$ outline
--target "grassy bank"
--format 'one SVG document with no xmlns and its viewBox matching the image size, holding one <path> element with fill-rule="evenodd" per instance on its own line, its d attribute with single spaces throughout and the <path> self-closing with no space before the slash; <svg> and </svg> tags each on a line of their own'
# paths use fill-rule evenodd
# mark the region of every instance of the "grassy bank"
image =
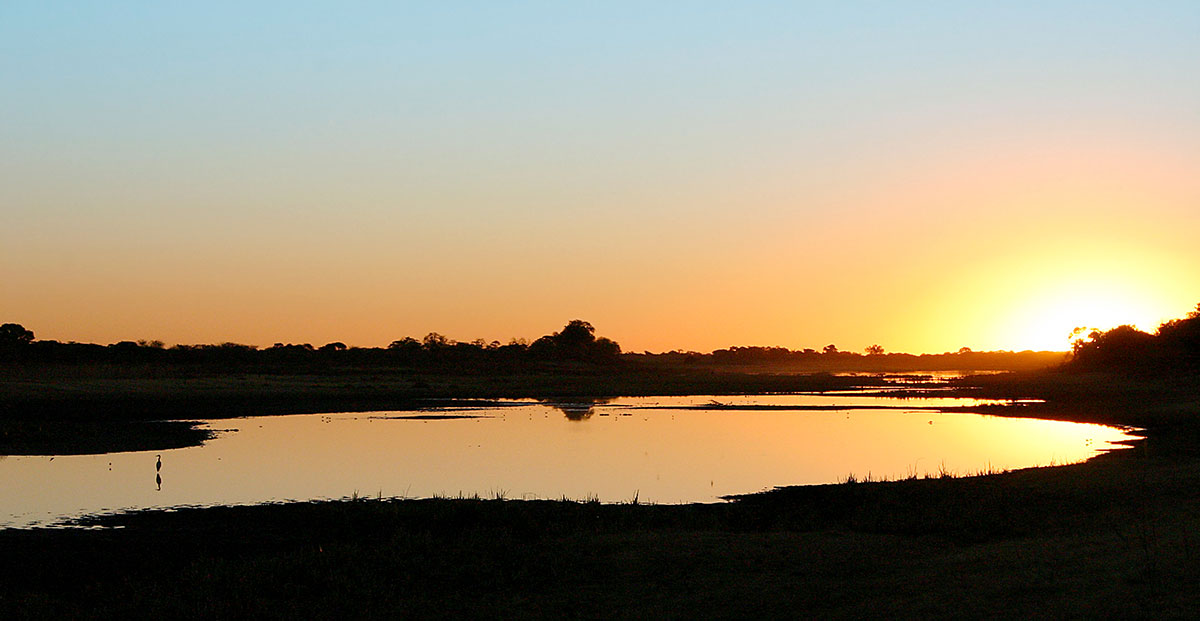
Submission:
<svg viewBox="0 0 1200 621">
<path fill-rule="evenodd" d="M 200 445 L 211 437 L 211 433 L 188 421 L 109 421 L 61 420 L 51 419 L 28 419 L 0 420 L 0 455 L 81 455 L 132 451 L 163 450 Z"/>
</svg>

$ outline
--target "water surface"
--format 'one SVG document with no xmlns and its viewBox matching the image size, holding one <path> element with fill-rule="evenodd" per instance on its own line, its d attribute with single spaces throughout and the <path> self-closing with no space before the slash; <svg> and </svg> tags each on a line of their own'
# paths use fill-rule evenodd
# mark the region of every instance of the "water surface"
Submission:
<svg viewBox="0 0 1200 621">
<path fill-rule="evenodd" d="M 481 406 L 448 405 L 420 411 L 278 416 L 209 421 L 206 427 L 224 431 L 204 446 L 164 451 L 77 456 L 0 457 L 0 526 L 46 525 L 65 518 L 126 509 L 340 498 L 352 495 L 392 497 L 469 496 L 520 498 L 559 498 L 668 503 L 718 501 L 719 497 L 789 485 L 837 482 L 850 475 L 895 478 L 949 471 L 957 474 L 1074 462 L 1089 458 L 1130 436 L 1112 427 L 1040 420 L 940 413 L 917 408 L 980 405 L 978 400 L 942 398 L 908 399 L 829 394 L 619 398 L 604 402 L 555 402 L 510 401 Z M 718 403 L 727 406 L 820 407 L 825 410 L 786 409 L 748 410 L 707 408 Z M 158 454 L 162 461 L 161 474 L 154 469 Z"/>
</svg>

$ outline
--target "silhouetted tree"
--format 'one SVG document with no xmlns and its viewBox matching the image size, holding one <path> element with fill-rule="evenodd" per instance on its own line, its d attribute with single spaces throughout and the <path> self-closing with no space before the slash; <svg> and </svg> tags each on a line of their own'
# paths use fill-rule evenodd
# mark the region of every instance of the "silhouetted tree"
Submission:
<svg viewBox="0 0 1200 621">
<path fill-rule="evenodd" d="M 873 344 L 865 348 L 865 354 L 875 356 L 882 355 L 885 353 L 883 347 L 877 344 Z"/>
<path fill-rule="evenodd" d="M 522 357 L 528 352 L 529 345 L 525 339 L 520 339 L 514 338 L 507 344 L 498 346 L 495 351 L 508 359 L 512 359 Z"/>
<path fill-rule="evenodd" d="M 559 332 L 539 338 L 529 346 L 528 351 L 534 356 L 544 358 L 559 358 L 600 360 L 614 358 L 620 354 L 620 347 L 615 341 L 602 337 L 597 339 L 594 334 L 595 329 L 590 323 L 577 319 L 571 321 Z"/>
<path fill-rule="evenodd" d="M 1173 320 L 1164 323 L 1159 326 L 1156 335 L 1164 355 L 1190 360 L 1200 359 L 1200 303 L 1196 310 L 1189 313 L 1186 318 Z"/>
<path fill-rule="evenodd" d="M 553 336 L 556 342 L 561 346 L 569 348 L 574 348 L 585 347 L 595 341 L 594 328 L 590 323 L 585 321 L 576 319 L 571 321 L 558 333 Z"/>
<path fill-rule="evenodd" d="M 614 358 L 620 355 L 621 351 L 619 344 L 605 337 L 599 337 L 593 343 L 591 347 L 592 353 L 594 357 L 607 358 Z"/>
<path fill-rule="evenodd" d="M 8 359 L 15 360 L 24 358 L 33 347 L 30 346 L 34 339 L 34 333 L 18 324 L 12 323 L 0 325 L 0 359 Z"/>
<path fill-rule="evenodd" d="M 418 351 L 422 348 L 421 342 L 412 337 L 404 337 L 403 339 L 395 340 L 388 345 L 388 350 L 409 352 Z"/>
<path fill-rule="evenodd" d="M 432 351 L 446 348 L 456 343 L 447 337 L 437 332 L 430 332 L 423 338 L 422 343 L 424 349 Z"/>
<path fill-rule="evenodd" d="M 7 323 L 0 326 L 0 347 L 19 347 L 31 343 L 34 339 L 34 333 L 19 324 L 13 323 Z"/>
<path fill-rule="evenodd" d="M 1128 366 L 1143 364 L 1150 360 L 1155 339 L 1153 335 L 1143 332 L 1130 325 L 1122 325 L 1107 331 L 1093 330 L 1086 339 L 1077 339 L 1073 344 L 1072 352 L 1075 365 L 1087 367 L 1105 367 Z"/>
<path fill-rule="evenodd" d="M 840 353 L 838 349 L 835 344 L 830 344 L 825 346 L 821 351 L 825 354 L 835 354 Z"/>
<path fill-rule="evenodd" d="M 539 338 L 532 342 L 528 347 L 529 353 L 540 358 L 550 358 L 555 357 L 558 353 L 557 344 L 552 335 L 548 335 Z"/>
<path fill-rule="evenodd" d="M 1200 314 L 1196 313 L 1191 313 L 1187 319 L 1179 319 L 1168 321 L 1158 327 L 1157 334 L 1164 339 L 1170 341 L 1182 341 L 1195 342 L 1200 340 Z"/>
</svg>

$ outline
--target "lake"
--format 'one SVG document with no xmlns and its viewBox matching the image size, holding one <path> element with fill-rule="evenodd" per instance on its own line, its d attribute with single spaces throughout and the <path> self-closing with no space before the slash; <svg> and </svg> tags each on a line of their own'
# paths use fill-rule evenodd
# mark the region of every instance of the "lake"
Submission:
<svg viewBox="0 0 1200 621">
<path fill-rule="evenodd" d="M 850 390 L 842 393 L 620 398 L 603 401 L 539 401 L 448 402 L 417 411 L 291 415 L 205 421 L 219 435 L 202 446 L 174 450 L 77 456 L 0 456 L 0 527 L 47 526 L 72 517 L 123 510 L 342 498 L 350 496 L 389 497 L 473 496 L 516 499 L 559 499 L 675 503 L 720 501 L 720 496 L 753 492 L 779 486 L 838 482 L 849 477 L 898 478 L 949 473 L 960 474 L 1079 462 L 1133 437 L 1126 430 L 1096 425 L 942 412 L 922 408 L 981 405 L 988 402 L 974 399 L 880 397 Z M 163 466 L 155 479 L 158 455 Z"/>
</svg>

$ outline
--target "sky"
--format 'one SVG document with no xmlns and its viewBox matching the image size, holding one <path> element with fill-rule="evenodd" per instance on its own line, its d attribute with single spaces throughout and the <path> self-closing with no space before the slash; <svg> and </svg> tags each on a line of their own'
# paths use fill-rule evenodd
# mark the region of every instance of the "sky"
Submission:
<svg viewBox="0 0 1200 621">
<path fill-rule="evenodd" d="M 630 351 L 696 350 L 748 345 L 905 351 L 1067 349 L 1072 328 L 1134 324 L 1147 330 L 1196 308 L 1200 286 L 1200 2 L 1176 2 L 623 2 L 67 2 L 4 0 L 0 19 L 0 321 L 20 323 L 42 339 L 105 343 L 146 338 L 178 343 L 328 343 L 374 346 L 435 331 L 457 340 L 537 338 L 578 317 Z"/>
</svg>

